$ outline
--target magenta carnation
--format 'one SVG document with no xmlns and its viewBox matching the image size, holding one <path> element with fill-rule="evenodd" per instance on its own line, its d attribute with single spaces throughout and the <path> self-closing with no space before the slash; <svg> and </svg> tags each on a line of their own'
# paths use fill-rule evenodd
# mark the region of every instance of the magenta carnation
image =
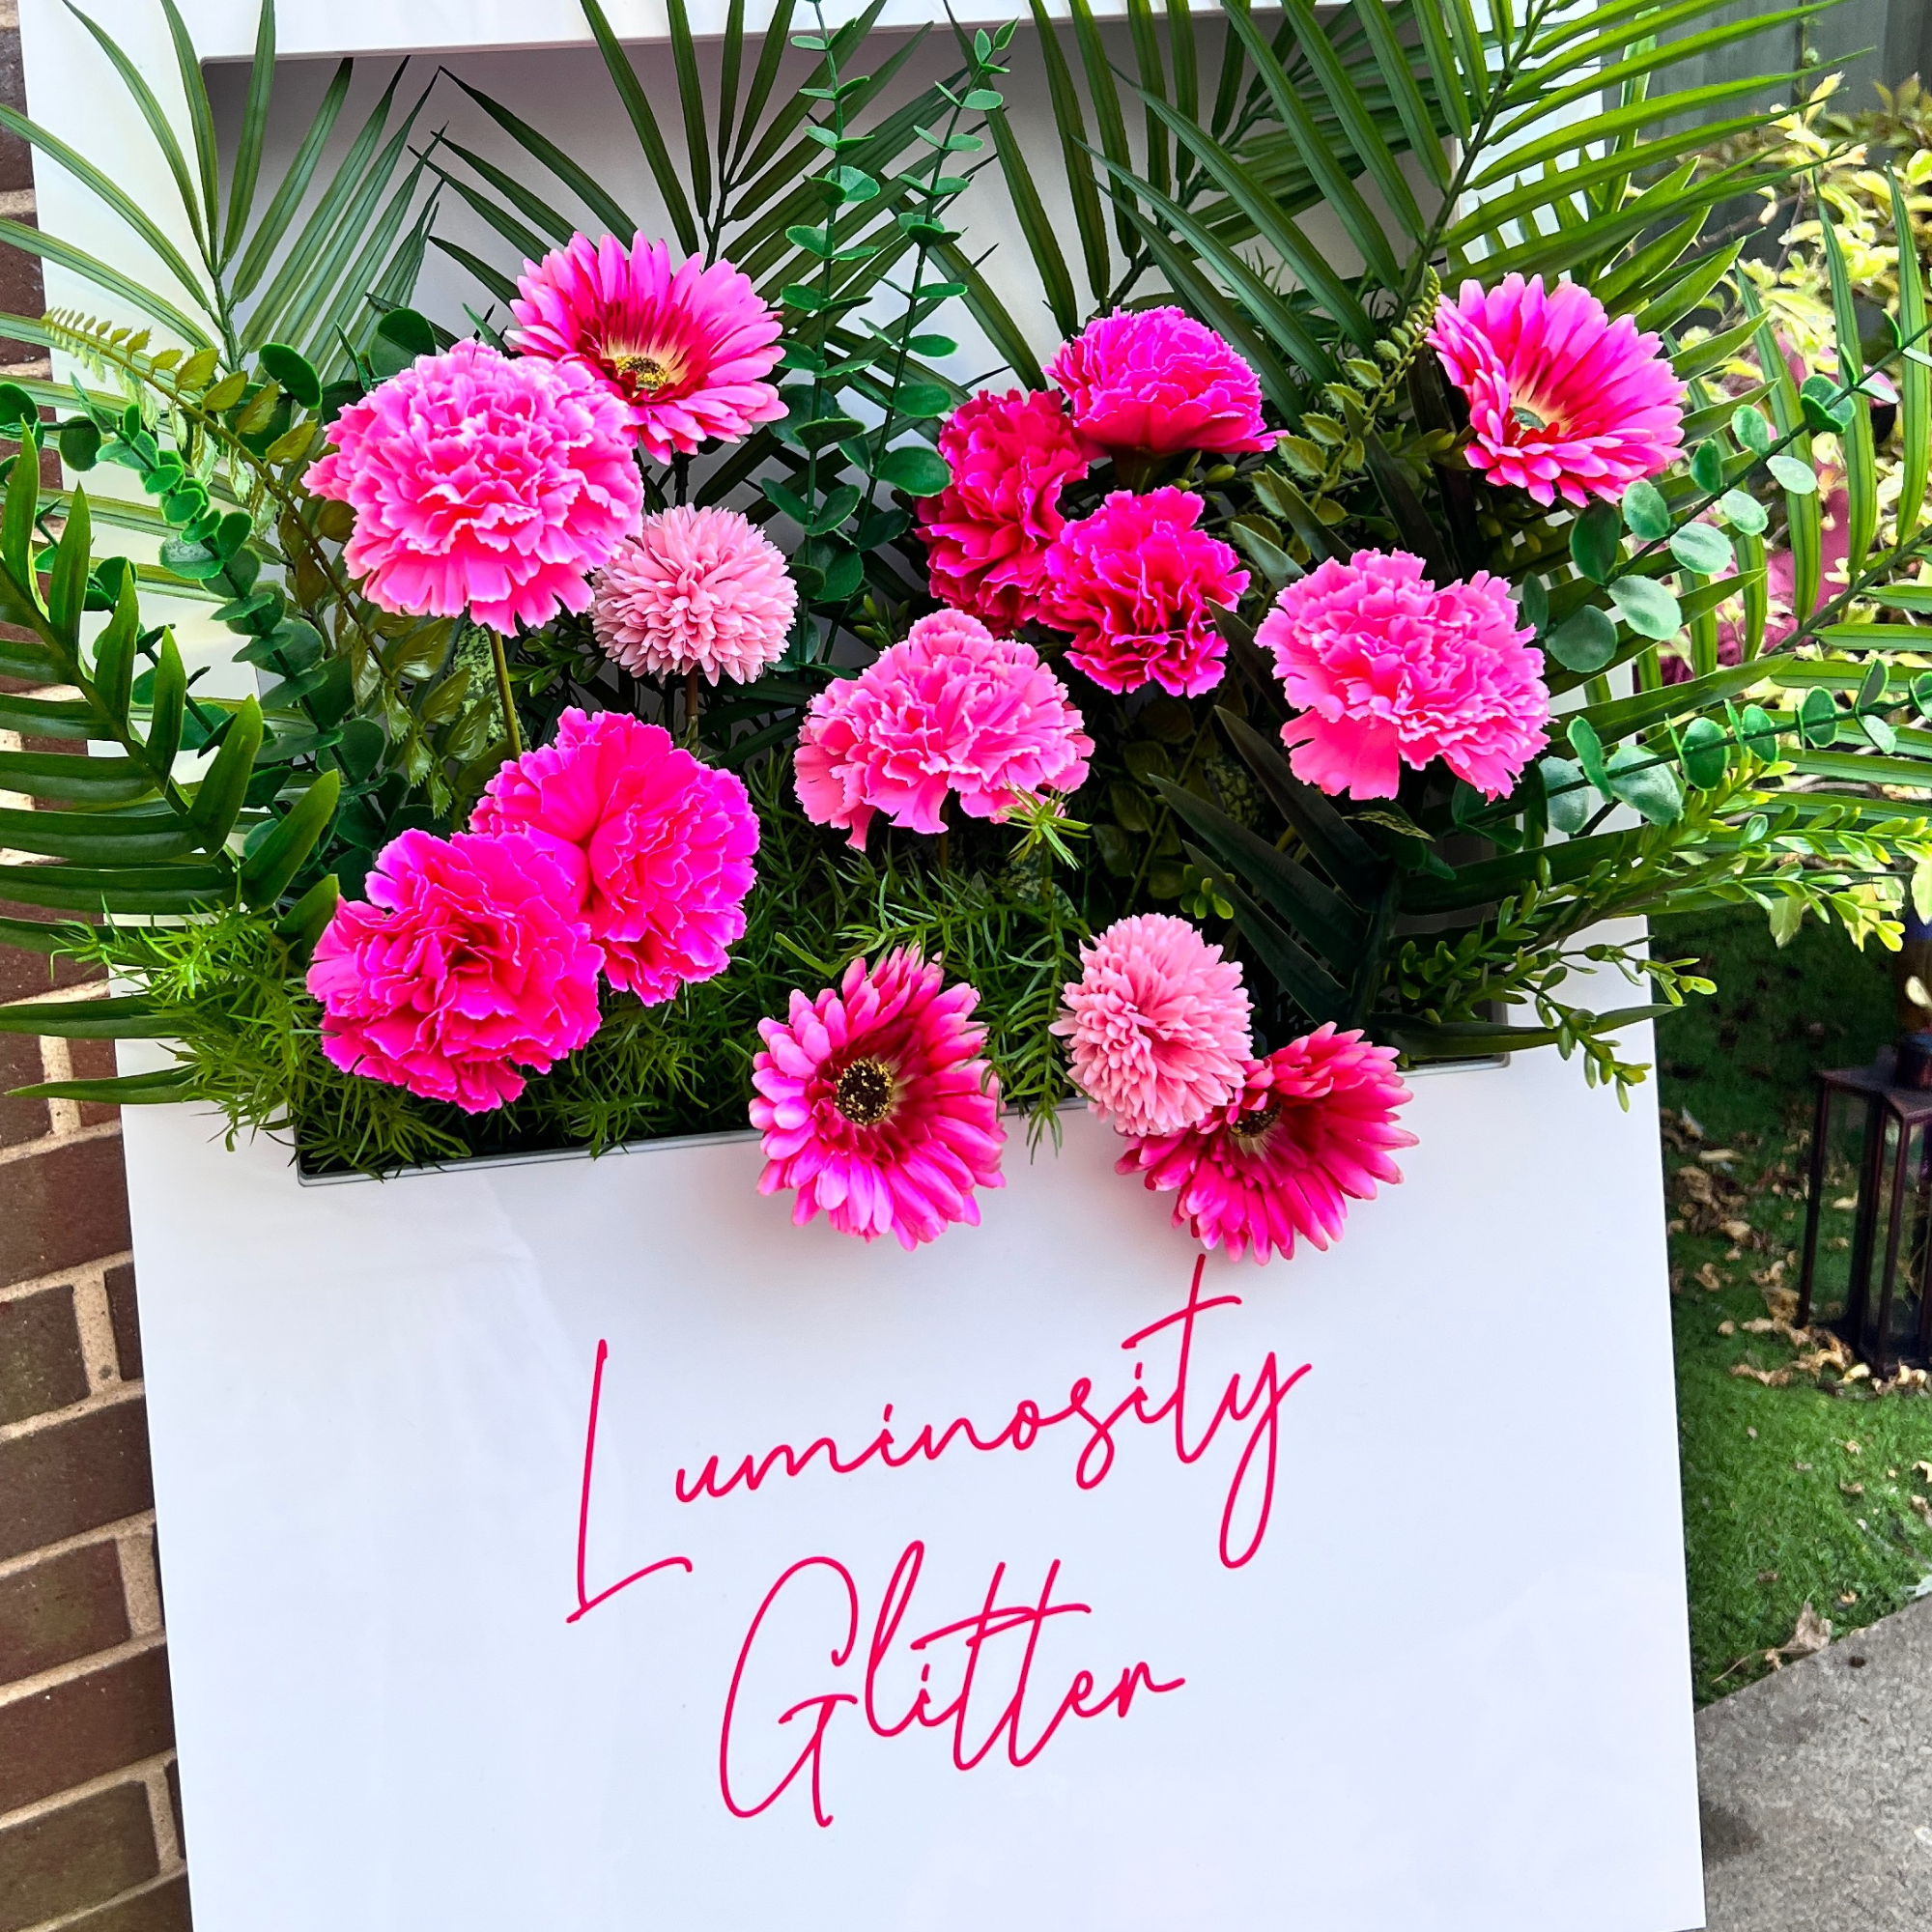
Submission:
<svg viewBox="0 0 1932 1932">
<path fill-rule="evenodd" d="M 1037 615 L 1047 550 L 1065 523 L 1057 505 L 1065 484 L 1087 474 L 1094 452 L 1073 430 L 1057 393 L 1013 391 L 1001 395 L 984 390 L 958 408 L 940 432 L 937 448 L 952 469 L 952 482 L 937 496 L 919 500 L 920 537 L 927 548 L 931 595 L 981 619 L 1003 637 Z"/>
<path fill-rule="evenodd" d="M 775 387 L 762 380 L 780 360 L 781 319 L 757 295 L 751 278 L 724 260 L 706 268 L 695 255 L 672 269 L 668 244 L 637 237 L 630 250 L 610 235 L 596 242 L 579 233 L 564 249 L 553 251 L 520 276 L 510 340 L 524 355 L 581 366 L 622 404 L 644 454 L 657 463 L 694 452 L 708 439 L 730 442 L 786 412 Z"/>
<path fill-rule="evenodd" d="M 1295 775 L 1326 791 L 1372 799 L 1396 796 L 1401 762 L 1419 770 L 1439 756 L 1454 774 L 1492 798 L 1506 793 L 1545 741 L 1549 710 L 1541 654 L 1531 647 L 1504 582 L 1485 572 L 1437 589 L 1423 577 L 1422 559 L 1408 554 L 1361 551 L 1345 563 L 1332 558 L 1283 589 L 1257 633 L 1256 642 L 1272 650 L 1288 699 L 1302 710 L 1281 731 Z"/>
<path fill-rule="evenodd" d="M 412 829 L 385 846 L 367 879 L 367 900 L 343 900 L 317 942 L 307 976 L 307 989 L 323 1005 L 322 1044 L 326 1057 L 342 1069 L 480 1114 L 517 1098 L 526 1084 L 520 1067 L 545 1072 L 597 1032 L 600 952 L 582 920 L 569 873 L 533 838 L 458 836 L 446 841 Z"/>
<path fill-rule="evenodd" d="M 1401 1181 L 1389 1151 L 1415 1144 L 1415 1137 L 1395 1124 L 1396 1113 L 1410 1095 L 1394 1069 L 1394 1050 L 1370 1044 L 1360 1032 L 1339 1033 L 1331 1023 L 1247 1066 L 1244 1086 L 1230 1102 L 1180 1132 L 1137 1140 L 1116 1165 L 1122 1174 L 1141 1173 L 1149 1189 L 1177 1192 L 1173 1220 L 1210 1249 L 1221 1245 L 1236 1260 L 1247 1251 L 1259 1264 L 1275 1253 L 1292 1257 L 1297 1235 L 1322 1250 L 1342 1232 L 1349 1199 L 1373 1199 L 1378 1183 Z"/>
<path fill-rule="evenodd" d="M 715 686 L 722 675 L 749 684 L 782 655 L 797 607 L 797 590 L 779 550 L 739 512 L 722 508 L 676 507 L 645 518 L 639 533 L 624 542 L 592 585 L 591 618 L 594 634 L 607 656 L 632 673 L 680 674 L 696 668 Z"/>
<path fill-rule="evenodd" d="M 1067 1039 L 1072 1077 L 1097 1115 L 1112 1119 L 1123 1133 L 1171 1134 L 1193 1123 L 1238 1094 L 1251 1048 L 1250 1005 L 1238 962 L 1231 962 L 1187 921 L 1166 914 L 1146 914 L 1120 920 L 1081 950 L 1082 977 L 1065 987 L 1065 1012 L 1051 1030 Z"/>
<path fill-rule="evenodd" d="M 834 1230 L 867 1239 L 892 1233 L 908 1251 L 940 1236 L 951 1223 L 979 1224 L 975 1188 L 1002 1186 L 998 1084 L 980 1052 L 985 1029 L 969 1021 L 979 994 L 963 981 L 943 990 L 941 967 L 901 949 L 868 972 L 862 958 L 850 963 L 839 985 L 811 1000 L 794 990 L 787 1018 L 758 1022 L 766 1049 L 754 1056 L 751 1114 L 767 1156 L 759 1191 L 796 1190 L 793 1222 L 803 1226 L 823 1208 Z"/>
<path fill-rule="evenodd" d="M 1572 505 L 1583 506 L 1590 496 L 1617 499 L 1629 483 L 1665 470 L 1681 452 L 1685 384 L 1676 378 L 1655 333 L 1639 333 L 1630 316 L 1611 322 L 1598 298 L 1575 283 L 1560 282 L 1547 292 L 1542 279 L 1511 274 L 1488 293 L 1475 280 L 1465 281 L 1458 300 L 1441 302 L 1429 337 L 1451 380 L 1468 401 L 1471 435 L 1467 457 L 1493 481 L 1524 490 L 1540 504 L 1550 505 L 1559 492 Z"/>
<path fill-rule="evenodd" d="M 1046 373 L 1065 393 L 1075 429 L 1109 450 L 1169 454 L 1185 450 L 1224 453 L 1270 450 L 1277 437 L 1264 426 L 1260 386 L 1254 371 L 1223 338 L 1175 306 L 1119 311 L 1091 323 L 1080 336 L 1065 344 Z"/>
<path fill-rule="evenodd" d="M 992 818 L 1012 806 L 1021 792 L 1072 791 L 1085 781 L 1093 744 L 1060 682 L 1022 641 L 996 639 L 979 620 L 957 611 L 940 611 L 917 621 L 905 640 L 891 647 L 856 678 L 838 680 L 812 699 L 800 732 L 795 764 L 797 792 L 807 815 L 817 823 L 850 829 L 854 845 L 862 845 L 875 812 L 919 833 L 935 834 L 945 829 L 940 810 L 951 791 L 970 817 Z"/>
<path fill-rule="evenodd" d="M 336 449 L 310 467 L 303 480 L 311 493 L 349 503 L 356 514 L 344 560 L 374 603 L 396 613 L 471 617 L 503 633 L 548 621 L 559 607 L 582 611 L 589 601 L 586 574 L 606 562 L 639 521 L 642 494 L 620 407 L 585 375 L 466 341 L 440 355 L 425 356 L 340 412 L 330 431 Z"/>
<path fill-rule="evenodd" d="M 1222 680 L 1226 644 L 1210 614 L 1213 608 L 1235 608 L 1250 582 L 1231 547 L 1196 527 L 1205 505 L 1198 495 L 1170 486 L 1144 495 L 1112 492 L 1093 514 L 1065 526 L 1046 556 L 1048 586 L 1041 613 L 1048 622 L 1071 633 L 1070 660 L 1107 690 L 1123 694 L 1153 680 L 1171 695 L 1190 696 L 1210 690 Z"/>
<path fill-rule="evenodd" d="M 744 900 L 753 881 L 759 828 L 743 783 L 733 775 L 702 764 L 659 727 L 614 711 L 590 716 L 574 709 L 562 713 L 554 743 L 506 763 L 489 783 L 469 821 L 478 833 L 527 833 L 554 854 L 571 881 L 611 983 L 651 1004 L 670 998 L 683 983 L 711 978 L 727 965 L 727 950 L 745 931 Z"/>
</svg>

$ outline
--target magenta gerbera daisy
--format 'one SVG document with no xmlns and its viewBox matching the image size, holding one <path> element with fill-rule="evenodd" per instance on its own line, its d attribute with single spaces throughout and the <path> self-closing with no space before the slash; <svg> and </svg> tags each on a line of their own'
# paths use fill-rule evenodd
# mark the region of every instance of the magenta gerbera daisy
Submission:
<svg viewBox="0 0 1932 1932">
<path fill-rule="evenodd" d="M 1121 1174 L 1140 1173 L 1148 1189 L 1177 1192 L 1173 1219 L 1207 1246 L 1265 1263 L 1274 1252 L 1289 1258 L 1298 1236 L 1321 1250 L 1342 1233 L 1349 1199 L 1373 1199 L 1378 1184 L 1401 1181 L 1390 1151 L 1413 1145 L 1416 1137 L 1394 1123 L 1409 1094 L 1394 1070 L 1395 1052 L 1327 1024 L 1248 1066 L 1240 1093 L 1193 1126 L 1172 1134 L 1138 1139 L 1116 1165 Z"/>
<path fill-rule="evenodd" d="M 874 815 L 928 836 L 945 830 L 941 810 L 950 792 L 968 815 L 988 820 L 1012 807 L 1023 793 L 1076 790 L 1086 780 L 1094 745 L 1061 683 L 1025 642 L 995 639 L 978 619 L 950 609 L 923 617 L 856 678 L 838 680 L 812 700 L 798 738 L 794 780 L 804 811 L 816 823 L 850 829 L 854 845 L 862 845 Z"/>
<path fill-rule="evenodd" d="M 1281 729 L 1296 776 L 1327 792 L 1373 799 L 1396 796 L 1403 763 L 1419 770 L 1439 757 L 1455 775 L 1491 797 L 1504 795 L 1546 740 L 1549 708 L 1542 659 L 1503 582 L 1483 571 L 1438 589 L 1423 576 L 1423 560 L 1407 553 L 1360 551 L 1346 562 L 1331 558 L 1285 588 L 1256 633 L 1256 643 L 1272 651 L 1286 696 L 1301 711 Z"/>
<path fill-rule="evenodd" d="M 1599 298 L 1573 282 L 1559 282 L 1547 291 L 1542 278 L 1512 274 L 1487 293 L 1476 280 L 1465 281 L 1457 301 L 1442 300 L 1429 337 L 1451 380 L 1469 402 L 1469 462 L 1492 481 L 1521 489 L 1546 507 L 1559 495 L 1579 508 L 1593 496 L 1616 500 L 1630 482 L 1665 470 L 1681 452 L 1685 384 L 1676 378 L 1655 333 L 1640 333 L 1628 315 L 1611 322 Z"/>
<path fill-rule="evenodd" d="M 733 774 L 703 765 L 661 728 L 619 712 L 564 711 L 553 743 L 504 764 L 488 785 L 469 821 L 477 833 L 528 833 L 567 869 L 611 985 L 634 992 L 647 1005 L 669 999 L 681 985 L 719 974 L 745 926 L 744 901 L 753 881 L 759 827 L 745 787 Z"/>
<path fill-rule="evenodd" d="M 940 966 L 901 949 L 868 971 L 862 958 L 849 964 L 838 988 L 823 990 L 814 1001 L 794 990 L 786 1019 L 758 1022 L 766 1048 L 753 1059 L 752 1116 L 767 1156 L 759 1191 L 796 1190 L 792 1220 L 802 1227 L 822 1209 L 835 1230 L 868 1240 L 890 1233 L 909 1251 L 935 1238 L 953 1223 L 979 1224 L 975 1189 L 1002 1186 L 998 1084 L 981 1053 L 985 1030 L 969 1019 L 979 996 L 965 981 L 945 988 Z"/>
<path fill-rule="evenodd" d="M 1050 1030 L 1067 1039 L 1072 1079 L 1097 1113 L 1130 1134 L 1168 1134 L 1188 1126 L 1239 1093 L 1251 1046 L 1251 1006 L 1238 962 L 1230 962 L 1187 920 L 1156 912 L 1122 919 L 1081 949 L 1082 976 L 1064 989 L 1065 1011 Z"/>
<path fill-rule="evenodd" d="M 705 440 L 731 441 L 786 412 L 775 387 L 762 380 L 780 360 L 781 317 L 758 297 L 751 278 L 724 260 L 706 267 L 694 255 L 673 268 L 667 243 L 638 237 L 629 250 L 611 235 L 596 242 L 579 233 L 566 247 L 549 254 L 520 276 L 510 342 L 526 355 L 575 363 L 590 371 L 626 408 L 641 449 L 656 463 L 695 452 Z"/>
</svg>

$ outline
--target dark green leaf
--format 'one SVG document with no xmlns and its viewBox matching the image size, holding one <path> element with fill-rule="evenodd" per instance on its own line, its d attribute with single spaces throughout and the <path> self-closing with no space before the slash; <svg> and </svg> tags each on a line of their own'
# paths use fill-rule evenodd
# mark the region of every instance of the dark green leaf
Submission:
<svg viewBox="0 0 1932 1932">
<path fill-rule="evenodd" d="M 945 460 L 927 445 L 915 443 L 888 451 L 877 463 L 874 472 L 881 480 L 915 497 L 930 497 L 942 492 L 951 480 L 951 470 Z"/>
<path fill-rule="evenodd" d="M 1572 526 L 1571 548 L 1573 557 L 1582 574 L 1598 583 L 1606 583 L 1617 562 L 1620 550 L 1621 528 L 1618 512 L 1613 506 L 1599 499 L 1591 502 Z"/>
<path fill-rule="evenodd" d="M 1568 669 L 1584 674 L 1594 674 L 1610 662 L 1617 650 L 1617 628 L 1607 614 L 1597 606 L 1582 606 L 1545 639 L 1546 646 L 1556 662 Z"/>
<path fill-rule="evenodd" d="M 1682 794 L 1673 772 L 1647 748 L 1634 742 L 1618 746 L 1607 761 L 1608 791 L 1655 824 L 1676 823 L 1683 813 Z"/>
<path fill-rule="evenodd" d="M 1662 492 L 1654 483 L 1640 479 L 1631 483 L 1624 492 L 1621 506 L 1624 524 L 1634 536 L 1644 542 L 1660 541 L 1670 533 L 1671 522 L 1669 507 Z"/>
<path fill-rule="evenodd" d="M 1687 724 L 1682 735 L 1682 759 L 1685 775 L 1690 784 L 1699 789 L 1710 789 L 1721 782 L 1728 765 L 1729 746 L 1726 732 L 1717 721 L 1707 717 L 1696 717 Z"/>
<path fill-rule="evenodd" d="M 305 410 L 320 407 L 322 396 L 321 381 L 313 366 L 294 349 L 283 343 L 271 342 L 260 349 L 258 359 L 261 369 Z"/>
<path fill-rule="evenodd" d="M 1547 754 L 1538 762 L 1545 787 L 1548 823 L 1553 830 L 1570 837 L 1581 832 L 1594 809 L 1592 790 L 1580 763 Z"/>
</svg>

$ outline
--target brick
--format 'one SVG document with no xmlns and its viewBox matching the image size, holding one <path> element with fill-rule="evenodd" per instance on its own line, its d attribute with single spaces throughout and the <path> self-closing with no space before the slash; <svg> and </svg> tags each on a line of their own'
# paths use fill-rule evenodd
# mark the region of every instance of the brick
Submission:
<svg viewBox="0 0 1932 1932">
<path fill-rule="evenodd" d="M 44 997 L 53 988 L 66 987 L 104 978 L 104 971 L 68 958 L 58 958 L 21 948 L 0 946 L 0 1002 Z M 0 917 L 44 924 L 62 917 L 44 909 L 29 907 L 0 899 Z"/>
<path fill-rule="evenodd" d="M 126 1642 L 130 1634 L 117 1551 L 113 1542 L 100 1542 L 51 1556 L 0 1579 L 0 1675 L 14 1682 Z M 5 1897 L 4 1857 L 0 1857 L 0 1899 Z"/>
<path fill-rule="evenodd" d="M 44 1077 L 39 1039 L 31 1036 L 0 1033 L 0 1147 L 21 1144 L 47 1135 L 52 1127 L 45 1101 L 9 1097 L 13 1089 L 38 1083 Z"/>
<path fill-rule="evenodd" d="M 25 94 L 19 32 L 15 28 L 0 32 L 0 99 L 17 108 L 24 100 Z M 18 191 L 35 187 L 30 149 L 24 141 L 9 134 L 0 139 L 0 191 Z"/>
<path fill-rule="evenodd" d="M 8 1163 L 3 1174 L 8 1211 L 0 1219 L 0 1286 L 71 1268 L 128 1248 L 130 1239 L 121 1141 L 118 1135 L 50 1147 Z"/>
<path fill-rule="evenodd" d="M 165 1883 L 136 1896 L 72 1921 L 65 1932 L 191 1932 L 186 1877 L 179 1875 Z"/>
<path fill-rule="evenodd" d="M 30 1804 L 71 1787 L 168 1751 L 173 1746 L 172 1709 L 165 1649 L 158 1647 L 57 1685 L 39 1694 L 0 1706 L 0 1814 Z"/>
<path fill-rule="evenodd" d="M 112 1079 L 119 1073 L 113 1041 L 95 1039 L 72 1039 L 69 1043 L 73 1078 L 89 1080 Z M 118 1105 L 83 1101 L 80 1108 L 81 1124 L 90 1126 L 119 1119 L 120 1109 Z"/>
<path fill-rule="evenodd" d="M 121 1520 L 152 1507 L 153 1495 L 144 1402 L 134 1396 L 0 1442 L 0 1561 Z"/>
<path fill-rule="evenodd" d="M 107 1901 L 156 1876 L 159 1868 L 145 1783 L 135 1781 L 120 1784 L 0 1833 L 0 1932 L 13 1932 Z"/>
<path fill-rule="evenodd" d="M 178 1849 L 185 1859 L 186 1842 L 181 1801 L 181 1789 L 178 1759 L 169 1762 L 166 1768 L 165 1776 L 172 1811 Z"/>
<path fill-rule="evenodd" d="M 43 279 L 39 260 L 23 251 L 10 246 L 0 246 L 0 310 L 38 317 L 43 311 Z M 33 346 L 22 345 L 19 353 L 23 355 L 37 353 Z M 38 226 L 37 220 L 30 216 L 27 220 L 29 226 Z"/>
<path fill-rule="evenodd" d="M 131 1264 L 124 1264 L 107 1270 L 104 1278 L 121 1378 L 128 1381 L 140 1379 L 143 1374 L 141 1345 L 134 1270 Z"/>
<path fill-rule="evenodd" d="M 14 1423 L 80 1402 L 88 1393 L 88 1379 L 75 1318 L 72 1288 L 64 1285 L 0 1303 L 0 1424 Z"/>
</svg>

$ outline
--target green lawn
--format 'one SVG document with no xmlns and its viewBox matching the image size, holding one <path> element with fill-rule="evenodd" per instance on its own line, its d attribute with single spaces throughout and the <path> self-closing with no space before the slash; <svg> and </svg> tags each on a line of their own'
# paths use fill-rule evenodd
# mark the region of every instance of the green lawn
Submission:
<svg viewBox="0 0 1932 1932">
<path fill-rule="evenodd" d="M 1764 1653 L 1789 1640 L 1805 1601 L 1841 1634 L 1901 1606 L 1932 1570 L 1932 1526 L 1912 1505 L 1916 1496 L 1932 1508 L 1932 1487 L 1913 1465 L 1932 1462 L 1932 1398 L 1919 1390 L 1874 1395 L 1865 1381 L 1842 1379 L 1830 1363 L 1805 1368 L 1805 1350 L 1781 1334 L 1746 1329 L 1790 1308 L 1778 1291 L 1797 1287 L 1813 1068 L 1864 1063 L 1894 1032 L 1887 958 L 1810 923 L 1780 952 L 1758 913 L 1742 911 L 1661 925 L 1653 943 L 1670 957 L 1702 956 L 1719 989 L 1659 1025 L 1661 1103 L 1691 1118 L 1689 1127 L 1666 1120 L 1663 1158 L 1672 1214 L 1672 1290 L 1694 1682 L 1700 1703 L 1765 1674 Z M 1790 1378 L 1772 1387 L 1732 1372 L 1740 1364 Z M 1736 1157 L 1708 1163 L 1697 1156 L 1728 1150 Z"/>
</svg>

